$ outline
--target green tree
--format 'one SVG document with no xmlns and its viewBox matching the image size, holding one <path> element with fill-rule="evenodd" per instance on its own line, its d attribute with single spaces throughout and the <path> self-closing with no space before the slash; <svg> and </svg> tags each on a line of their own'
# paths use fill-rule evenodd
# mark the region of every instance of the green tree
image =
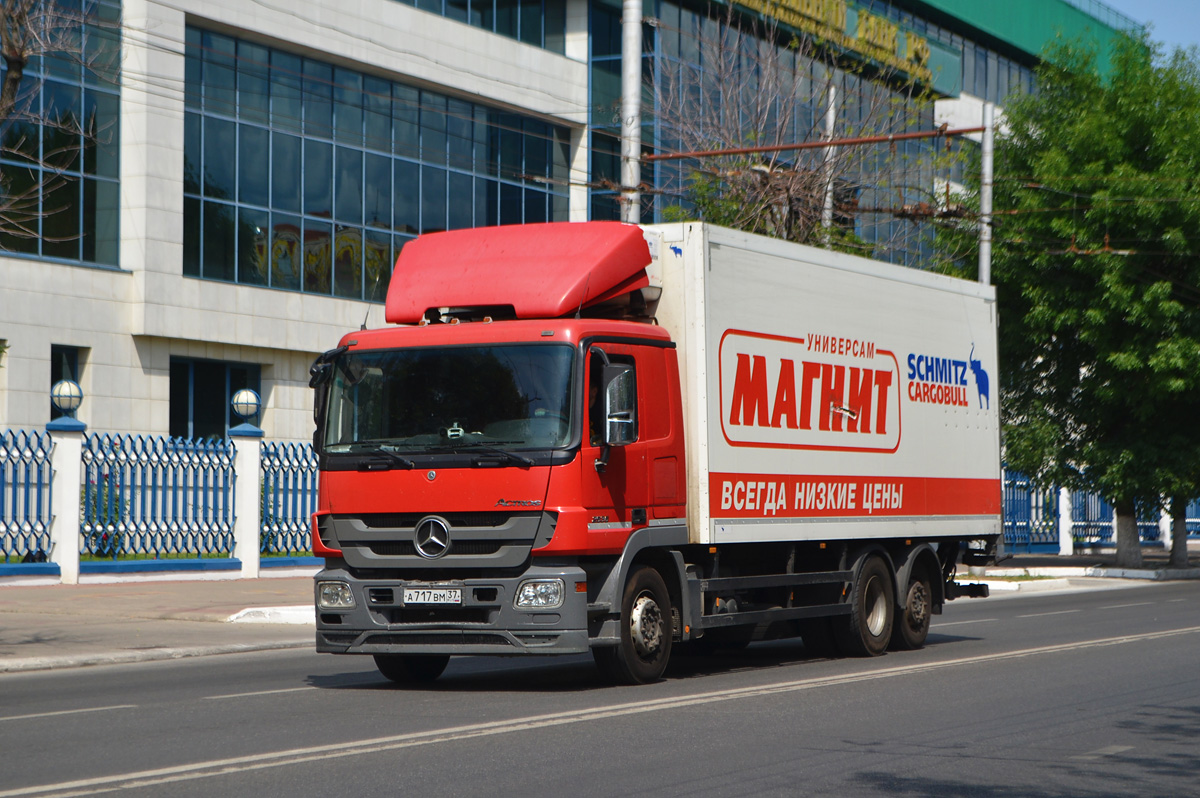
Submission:
<svg viewBox="0 0 1200 798">
<path fill-rule="evenodd" d="M 996 145 L 995 217 L 992 274 L 998 294 L 1004 447 L 1008 464 L 1041 480 L 1096 490 L 1113 504 L 1117 517 L 1117 563 L 1127 567 L 1141 565 L 1135 511 L 1161 508 L 1161 497 L 1192 496 L 1199 492 L 1200 398 L 1200 71 L 1196 52 L 1177 50 L 1167 56 L 1145 39 L 1126 39 L 1117 46 L 1108 78 L 1099 77 L 1093 52 L 1074 43 L 1056 42 L 1037 71 L 1038 92 L 1009 103 Z M 966 231 L 942 237 L 952 251 Z"/>
</svg>

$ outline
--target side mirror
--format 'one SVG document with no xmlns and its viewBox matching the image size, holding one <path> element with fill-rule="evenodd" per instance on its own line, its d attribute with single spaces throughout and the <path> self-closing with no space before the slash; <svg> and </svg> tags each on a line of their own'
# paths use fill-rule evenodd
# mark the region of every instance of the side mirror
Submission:
<svg viewBox="0 0 1200 798">
<path fill-rule="evenodd" d="M 309 385 L 310 388 L 315 388 L 328 382 L 330 378 L 332 370 L 331 365 L 327 362 L 318 361 L 311 364 L 309 372 L 310 376 Z"/>
<path fill-rule="evenodd" d="M 625 446 L 635 441 L 637 437 L 637 418 L 635 373 L 632 364 L 610 364 L 603 366 L 602 377 L 605 416 L 604 421 L 603 450 L 599 458 L 594 461 L 596 471 L 603 472 L 607 465 L 611 446 Z"/>
<path fill-rule="evenodd" d="M 636 413 L 637 407 L 635 373 L 631 365 L 623 364 L 610 364 L 603 368 L 603 379 L 605 403 L 605 420 L 604 441 L 607 446 L 625 446 L 635 441 L 637 437 Z"/>
<path fill-rule="evenodd" d="M 310 378 L 309 387 L 315 388 L 328 382 L 332 374 L 331 365 L 336 358 L 349 349 L 344 345 L 323 353 L 315 359 L 309 370 Z"/>
</svg>

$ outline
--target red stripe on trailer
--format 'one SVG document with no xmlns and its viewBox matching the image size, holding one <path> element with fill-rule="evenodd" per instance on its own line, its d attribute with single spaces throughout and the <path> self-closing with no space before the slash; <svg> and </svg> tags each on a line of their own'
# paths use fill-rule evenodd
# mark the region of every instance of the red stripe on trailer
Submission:
<svg viewBox="0 0 1200 798">
<path fill-rule="evenodd" d="M 762 518 L 933 517 L 998 515 L 1001 510 L 1001 480 L 986 478 L 952 478 L 832 475 L 798 475 L 709 473 L 710 515 L 715 518 Z"/>
</svg>

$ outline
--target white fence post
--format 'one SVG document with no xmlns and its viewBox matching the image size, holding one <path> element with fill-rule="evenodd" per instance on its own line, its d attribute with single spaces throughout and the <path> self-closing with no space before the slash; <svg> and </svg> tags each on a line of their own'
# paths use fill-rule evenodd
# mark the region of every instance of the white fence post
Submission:
<svg viewBox="0 0 1200 798">
<path fill-rule="evenodd" d="M 1071 491 L 1066 488 L 1059 488 L 1058 517 L 1059 547 L 1059 555 L 1073 555 L 1074 551 L 1073 544 L 1073 522 L 1071 500 Z"/>
<path fill-rule="evenodd" d="M 51 504 L 52 519 L 50 560 L 59 566 L 61 583 L 66 584 L 78 584 L 80 571 L 80 536 L 81 516 L 82 456 L 83 435 L 86 429 L 85 424 L 63 417 L 46 425 L 54 443 L 51 458 L 52 499 Z"/>
<path fill-rule="evenodd" d="M 1160 513 L 1158 524 L 1160 539 L 1165 552 L 1170 553 L 1172 546 L 1172 519 L 1170 510 L 1164 508 Z"/>
<path fill-rule="evenodd" d="M 257 578 L 260 574 L 261 504 L 261 464 L 262 430 L 243 423 L 230 431 L 230 436 L 235 439 L 236 452 L 234 463 L 236 486 L 234 536 L 234 557 L 241 561 L 241 577 L 246 578 Z"/>
</svg>

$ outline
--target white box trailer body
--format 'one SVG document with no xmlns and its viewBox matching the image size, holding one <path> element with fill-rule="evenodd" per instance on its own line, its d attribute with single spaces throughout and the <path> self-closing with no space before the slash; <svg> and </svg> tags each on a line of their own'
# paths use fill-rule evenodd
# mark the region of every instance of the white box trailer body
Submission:
<svg viewBox="0 0 1200 798">
<path fill-rule="evenodd" d="M 688 521 L 691 542 L 701 544 L 998 535 L 1002 530 L 995 292 L 991 286 L 698 223 L 645 226 L 652 253 L 651 283 L 663 286 L 656 317 L 678 345 L 687 443 Z"/>
</svg>

